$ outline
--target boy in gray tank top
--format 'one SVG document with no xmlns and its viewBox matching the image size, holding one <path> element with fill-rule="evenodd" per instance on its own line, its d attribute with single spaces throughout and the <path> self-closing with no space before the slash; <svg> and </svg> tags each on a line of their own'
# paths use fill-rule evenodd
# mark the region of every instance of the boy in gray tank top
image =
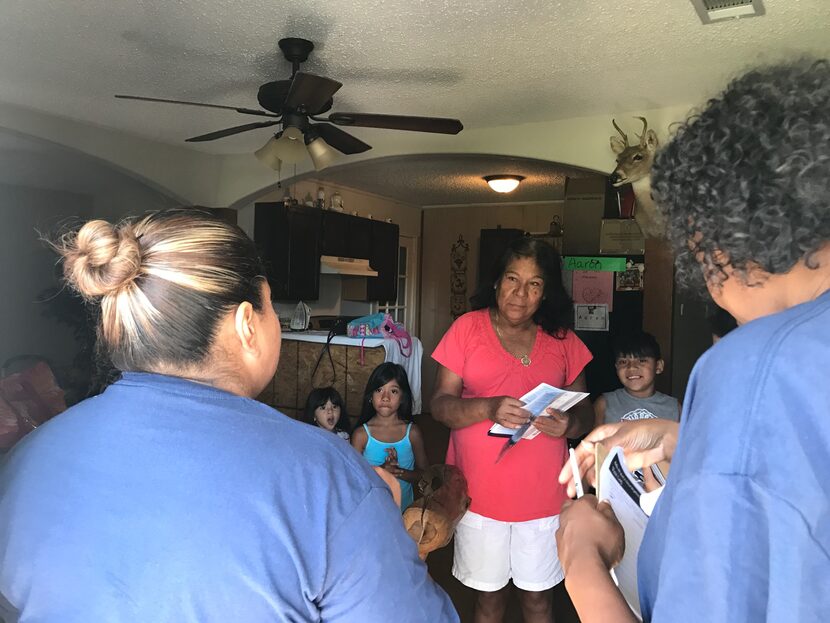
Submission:
<svg viewBox="0 0 830 623">
<path fill-rule="evenodd" d="M 623 388 L 603 394 L 594 403 L 596 426 L 626 420 L 634 420 L 650 418 L 658 418 L 679 421 L 681 405 L 678 400 L 655 390 L 655 378 L 663 371 L 664 365 L 659 346 L 653 335 L 642 332 L 622 336 L 615 341 L 614 354 L 616 371 Z"/>
</svg>

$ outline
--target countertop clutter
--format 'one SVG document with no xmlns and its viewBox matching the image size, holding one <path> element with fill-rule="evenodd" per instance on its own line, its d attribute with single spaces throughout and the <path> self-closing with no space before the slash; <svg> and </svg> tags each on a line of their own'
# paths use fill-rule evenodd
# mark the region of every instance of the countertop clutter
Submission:
<svg viewBox="0 0 830 623">
<path fill-rule="evenodd" d="M 282 336 L 283 340 L 289 340 L 305 342 L 309 342 L 325 344 L 330 333 L 326 330 L 308 330 L 304 331 L 283 331 Z M 338 335 L 331 340 L 330 344 L 346 346 L 361 346 L 364 348 L 371 348 L 382 347 L 384 340 L 379 338 L 354 338 L 343 335 Z"/>
</svg>

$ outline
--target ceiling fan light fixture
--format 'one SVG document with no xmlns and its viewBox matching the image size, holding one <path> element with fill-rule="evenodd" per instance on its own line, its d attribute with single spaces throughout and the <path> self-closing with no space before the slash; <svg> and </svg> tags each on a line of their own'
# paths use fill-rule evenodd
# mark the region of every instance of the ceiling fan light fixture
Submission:
<svg viewBox="0 0 830 623">
<path fill-rule="evenodd" d="M 282 133 L 282 137 L 287 139 L 294 140 L 303 140 L 303 133 L 301 129 L 295 126 L 289 126 L 291 125 L 285 127 Z"/>
<path fill-rule="evenodd" d="M 271 137 L 262 147 L 254 152 L 255 157 L 261 162 L 267 166 L 278 172 L 281 170 L 281 161 L 278 155 L 279 147 L 276 145 L 277 141 L 276 137 Z"/>
<path fill-rule="evenodd" d="M 304 141 L 290 138 L 285 136 L 285 132 L 276 135 L 273 141 L 271 149 L 276 157 L 286 164 L 293 164 L 301 162 L 306 158 L 308 153 Z"/>
<path fill-rule="evenodd" d="M 308 152 L 316 171 L 320 171 L 328 167 L 336 161 L 339 152 L 333 148 L 320 137 L 311 137 L 307 146 Z"/>
<path fill-rule="evenodd" d="M 525 179 L 525 177 L 520 175 L 514 175 L 500 174 L 496 175 L 484 176 L 483 178 L 491 188 L 493 191 L 501 193 L 509 193 L 516 189 L 521 181 Z"/>
<path fill-rule="evenodd" d="M 261 85 L 257 92 L 258 109 L 172 99 L 125 95 L 115 95 L 120 99 L 125 99 L 227 110 L 268 119 L 225 128 L 185 139 L 189 143 L 207 142 L 267 127 L 281 126 L 282 130 L 255 152 L 257 158 L 274 170 L 279 170 L 282 164 L 295 164 L 305 160 L 312 152 L 315 166 L 319 170 L 330 165 L 335 156 L 357 154 L 370 150 L 371 146 L 349 133 L 339 129 L 338 125 L 456 135 L 464 128 L 459 120 L 450 118 L 344 112 L 332 114 L 326 119 L 319 117 L 331 109 L 334 96 L 343 85 L 335 80 L 300 70 L 300 65 L 306 61 L 315 45 L 309 40 L 289 37 L 280 40 L 279 45 L 285 58 L 292 66 L 291 78 L 284 80 L 273 80 Z M 310 120 L 327 123 L 310 124 Z"/>
</svg>

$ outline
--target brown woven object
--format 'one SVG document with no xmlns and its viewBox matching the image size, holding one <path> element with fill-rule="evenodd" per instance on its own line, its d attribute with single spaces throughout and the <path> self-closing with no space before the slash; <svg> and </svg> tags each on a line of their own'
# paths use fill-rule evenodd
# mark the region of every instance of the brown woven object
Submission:
<svg viewBox="0 0 830 623">
<path fill-rule="evenodd" d="M 426 558 L 427 554 L 448 544 L 452 537 L 456 526 L 470 505 L 466 479 L 460 470 L 452 465 L 439 464 L 432 466 L 425 471 L 418 486 L 423 496 L 411 504 L 403 513 L 404 527 L 417 544 L 421 558 Z"/>
</svg>

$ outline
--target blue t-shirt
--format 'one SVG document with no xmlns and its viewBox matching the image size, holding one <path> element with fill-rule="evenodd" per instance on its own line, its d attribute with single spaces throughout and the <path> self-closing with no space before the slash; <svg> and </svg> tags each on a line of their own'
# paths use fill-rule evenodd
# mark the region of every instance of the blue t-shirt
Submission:
<svg viewBox="0 0 830 623">
<path fill-rule="evenodd" d="M 693 370 L 686 395 L 679 440 L 668 483 L 649 522 L 638 560 L 641 608 L 646 621 L 679 623 L 707 621 L 796 622 L 827 621 L 830 617 L 830 417 L 830 292 L 818 299 L 750 323 L 729 334 L 702 357 Z"/>
<path fill-rule="evenodd" d="M 325 431 L 290 419 L 263 404 L 196 383 L 159 375 L 128 373 L 101 396 L 84 401 L 31 433 L 7 455 L 0 471 L 0 614 L 11 605 L 20 612 L 20 621 L 73 623 L 100 621 L 114 623 L 243 621 L 247 623 L 318 621 L 458 621 L 447 595 L 430 579 L 413 540 L 404 531 L 399 512 L 387 488 L 347 443 Z"/>
</svg>

